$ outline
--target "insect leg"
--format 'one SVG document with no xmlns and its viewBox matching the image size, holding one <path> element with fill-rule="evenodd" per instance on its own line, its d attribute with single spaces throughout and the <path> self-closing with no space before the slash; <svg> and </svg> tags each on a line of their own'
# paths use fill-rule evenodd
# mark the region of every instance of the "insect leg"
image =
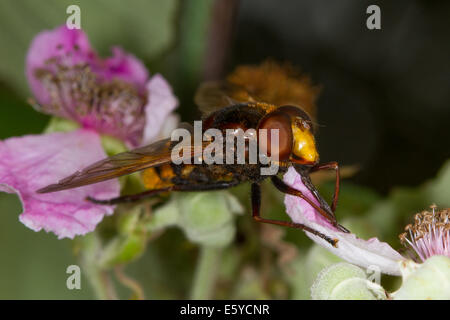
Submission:
<svg viewBox="0 0 450 320">
<path fill-rule="evenodd" d="M 284 183 L 281 179 L 276 176 L 272 176 L 271 179 L 275 187 L 281 192 L 299 197 L 306 201 L 324 217 L 334 225 L 335 227 L 344 232 L 350 232 L 346 228 L 338 224 L 335 217 L 330 213 L 326 211 L 311 200 L 300 191 L 293 188 Z"/>
<path fill-rule="evenodd" d="M 160 193 L 171 191 L 171 187 L 160 189 L 155 189 L 149 190 L 136 194 L 120 196 L 115 198 L 103 200 L 97 199 L 91 197 L 87 197 L 86 200 L 96 204 L 107 205 L 113 205 L 123 203 L 136 202 L 148 197 L 150 197 L 156 195 Z"/>
<path fill-rule="evenodd" d="M 89 197 L 86 199 L 89 201 L 98 204 L 107 205 L 111 205 L 123 203 L 135 202 L 164 192 L 177 191 L 182 191 L 186 192 L 193 191 L 209 191 L 225 189 L 235 186 L 238 182 L 233 181 L 229 182 L 219 182 L 211 184 L 185 185 L 174 185 L 166 188 L 158 189 L 153 189 L 145 191 L 141 193 L 129 195 L 122 196 L 115 198 L 105 200 L 101 200 Z"/>
<path fill-rule="evenodd" d="M 183 191 L 187 192 L 192 191 L 192 192 L 199 191 L 210 191 L 226 189 L 238 185 L 236 184 L 240 184 L 236 181 L 232 180 L 232 181 L 209 183 L 210 184 L 195 184 L 179 185 L 175 185 L 172 190 L 173 191 Z"/>
<path fill-rule="evenodd" d="M 315 172 L 320 170 L 329 169 L 334 169 L 336 173 L 335 188 L 333 196 L 333 200 L 331 208 L 331 209 L 334 214 L 337 206 L 337 204 L 339 195 L 340 183 L 340 175 L 339 166 L 337 162 L 327 162 L 329 163 L 319 164 L 315 166 L 311 169 L 311 172 Z"/>
<path fill-rule="evenodd" d="M 259 183 L 253 183 L 251 187 L 252 214 L 253 220 L 264 223 L 272 224 L 294 228 L 300 229 L 311 233 L 322 238 L 328 242 L 336 248 L 338 240 L 337 239 L 333 239 L 325 235 L 314 229 L 302 224 L 284 221 L 268 219 L 263 218 L 260 216 L 261 196 L 261 189 Z"/>
</svg>

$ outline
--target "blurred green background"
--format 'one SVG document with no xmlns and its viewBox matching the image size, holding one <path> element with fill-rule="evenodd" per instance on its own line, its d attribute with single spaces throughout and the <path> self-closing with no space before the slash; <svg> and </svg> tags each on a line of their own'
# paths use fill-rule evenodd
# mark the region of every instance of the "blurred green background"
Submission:
<svg viewBox="0 0 450 320">
<path fill-rule="evenodd" d="M 81 25 L 88 35 L 93 47 L 106 57 L 112 45 L 119 45 L 143 60 L 152 73 L 160 72 L 168 79 L 180 101 L 179 113 L 184 121 L 198 119 L 199 115 L 193 102 L 193 94 L 201 79 L 219 78 L 241 63 L 260 63 L 267 58 L 291 62 L 309 75 L 322 89 L 318 104 L 319 133 L 317 137 L 322 161 L 336 160 L 342 165 L 359 165 L 359 171 L 344 183 L 338 215 L 365 236 L 378 236 L 398 248 L 396 237 L 413 213 L 435 202 L 440 206 L 449 206 L 450 170 L 444 164 L 450 156 L 448 123 L 450 119 L 450 41 L 450 3 L 443 1 L 360 1 L 352 0 L 286 1 L 138 0 L 123 1 L 115 0 L 76 1 L 56 0 L 1 0 L 0 9 L 0 139 L 41 132 L 50 118 L 34 111 L 26 102 L 31 95 L 24 75 L 24 59 L 31 40 L 40 30 L 53 28 L 65 22 L 67 5 L 78 4 L 81 8 Z M 223 251 L 223 268 L 214 298 L 306 298 L 310 283 L 322 266 L 316 256 L 332 258 L 313 246 L 300 231 L 287 231 L 276 243 L 285 245 L 284 250 L 260 240 L 259 234 L 265 231 L 251 221 L 249 213 L 237 219 L 238 232 L 234 244 Z M 54 234 L 34 233 L 17 221 L 21 208 L 17 197 L 1 193 L 0 202 L 0 299 L 93 299 L 93 293 L 84 276 L 81 290 L 66 290 L 67 265 L 77 264 L 71 240 L 57 240 Z M 199 251 L 178 229 L 172 228 L 148 245 L 142 258 L 127 266 L 126 271 L 144 286 L 146 298 L 163 299 L 187 297 Z M 282 197 L 269 190 L 263 209 L 267 214 L 285 219 Z M 370 31 L 365 26 L 368 4 L 379 4 L 382 14 L 382 30 Z M 290 266 L 267 267 L 293 246 L 296 257 Z M 248 209 L 248 185 L 233 191 Z M 323 194 L 331 194 L 332 183 L 321 183 Z M 125 297 L 128 292 L 123 286 L 118 292 Z"/>
</svg>

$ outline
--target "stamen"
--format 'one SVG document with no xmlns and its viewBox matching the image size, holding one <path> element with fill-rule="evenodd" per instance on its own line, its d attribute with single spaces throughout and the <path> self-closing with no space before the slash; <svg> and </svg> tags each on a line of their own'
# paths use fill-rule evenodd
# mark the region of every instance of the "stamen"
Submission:
<svg viewBox="0 0 450 320">
<path fill-rule="evenodd" d="M 106 80 L 92 70 L 90 66 L 86 64 L 66 65 L 62 60 L 48 59 L 45 68 L 35 70 L 35 77 L 39 79 L 50 98 L 50 103 L 41 106 L 39 111 L 57 116 L 71 119 L 80 123 L 83 127 L 92 128 L 99 132 L 111 135 L 137 146 L 140 142 L 145 124 L 144 109 L 146 100 L 133 85 L 116 79 Z"/>
<path fill-rule="evenodd" d="M 405 232 L 399 235 L 401 243 L 412 248 L 420 259 L 420 260 L 424 261 L 428 258 L 434 255 L 442 255 L 450 257 L 450 213 L 449 209 L 444 209 L 438 212 L 436 204 L 429 207 L 433 211 L 423 211 L 414 215 L 414 225 L 408 224 L 405 228 Z"/>
</svg>

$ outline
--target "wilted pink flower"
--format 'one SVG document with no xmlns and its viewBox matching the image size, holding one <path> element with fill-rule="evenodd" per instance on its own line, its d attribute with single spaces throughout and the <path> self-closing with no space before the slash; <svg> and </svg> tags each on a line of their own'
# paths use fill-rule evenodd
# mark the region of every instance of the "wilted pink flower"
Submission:
<svg viewBox="0 0 450 320">
<path fill-rule="evenodd" d="M 26 57 L 26 75 L 40 111 L 77 122 L 81 128 L 73 132 L 37 135 L 12 138 L 0 142 L 0 191 L 17 193 L 22 201 L 23 209 L 20 219 L 24 224 L 36 231 L 43 229 L 54 232 L 60 238 L 67 237 L 72 238 L 77 235 L 92 231 L 105 214 L 111 214 L 114 208 L 110 206 L 96 205 L 85 201 L 87 195 L 97 198 L 111 198 L 120 195 L 119 181 L 113 180 L 68 191 L 64 191 L 52 194 L 36 194 L 36 190 L 62 178 L 75 171 L 106 156 L 101 145 L 99 134 L 106 134 L 122 140 L 130 147 L 137 146 L 155 139 L 177 105 L 177 99 L 173 94 L 169 85 L 161 75 L 156 75 L 149 79 L 148 73 L 143 64 L 133 56 L 116 47 L 112 49 L 113 56 L 102 60 L 91 47 L 87 38 L 83 31 L 75 29 L 70 30 L 62 26 L 53 30 L 40 33 L 34 39 Z"/>
<path fill-rule="evenodd" d="M 177 100 L 173 95 L 169 85 L 162 76 L 156 75 L 149 80 L 147 71 L 143 64 L 132 55 L 126 53 L 120 48 L 116 47 L 112 50 L 113 56 L 102 60 L 91 48 L 87 37 L 83 31 L 75 29 L 69 30 L 65 25 L 50 31 L 45 31 L 37 35 L 31 45 L 26 58 L 26 74 L 32 90 L 37 100 L 39 111 L 78 122 L 82 127 L 93 129 L 98 132 L 110 135 L 126 142 L 131 146 L 137 146 L 145 142 L 144 137 L 150 139 L 157 134 L 164 123 L 165 118 L 173 111 L 177 104 Z"/>
<path fill-rule="evenodd" d="M 312 228 L 333 239 L 338 239 L 337 247 L 333 247 L 325 240 L 313 234 L 306 232 L 307 236 L 336 255 L 349 262 L 365 268 L 377 266 L 381 272 L 394 275 L 400 275 L 400 271 L 398 261 L 403 260 L 403 257 L 386 243 L 380 241 L 376 238 L 372 238 L 368 240 L 358 239 L 355 234 L 341 232 L 331 224 L 321 215 L 306 201 L 296 196 L 286 195 L 285 202 L 287 213 L 294 222 L 303 224 Z M 300 191 L 319 206 L 319 203 L 308 189 L 303 183 L 301 177 L 292 166 L 284 176 L 284 182 L 290 186 Z"/>
<path fill-rule="evenodd" d="M 450 257 L 450 209 L 445 209 L 438 211 L 436 205 L 431 206 L 432 212 L 426 210 L 416 214 L 414 218 L 415 222 L 406 226 L 405 233 L 403 233 L 399 236 L 402 243 L 411 247 L 420 259 L 422 262 L 434 255 L 441 255 Z"/>
</svg>

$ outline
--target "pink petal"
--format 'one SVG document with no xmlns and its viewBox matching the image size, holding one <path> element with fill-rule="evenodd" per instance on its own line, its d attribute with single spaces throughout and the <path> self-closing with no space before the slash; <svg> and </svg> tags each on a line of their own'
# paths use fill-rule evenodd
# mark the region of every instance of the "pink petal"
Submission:
<svg viewBox="0 0 450 320">
<path fill-rule="evenodd" d="M 105 68 L 102 69 L 98 67 L 94 70 L 101 74 L 105 80 L 120 79 L 125 82 L 130 83 L 137 87 L 140 93 L 144 92 L 146 83 L 147 83 L 149 75 L 147 70 L 143 63 L 133 55 L 125 52 L 121 47 L 112 47 L 112 57 L 106 58 L 100 66 Z"/>
<path fill-rule="evenodd" d="M 74 189 L 47 194 L 37 194 L 35 191 L 49 184 L 54 183 L 71 173 L 105 157 L 98 135 L 92 131 L 82 129 L 68 133 L 56 133 L 40 135 L 32 135 L 11 138 L 0 142 L 0 191 L 17 194 L 22 202 L 23 210 L 19 218 L 21 222 L 35 231 L 45 230 L 53 232 L 60 238 L 72 238 L 77 235 L 81 235 L 94 230 L 105 214 L 109 215 L 113 213 L 115 207 L 98 205 L 85 201 L 86 196 L 102 199 L 118 197 L 120 188 L 118 180 L 113 180 Z"/>
<path fill-rule="evenodd" d="M 96 54 L 92 50 L 87 37 L 83 31 L 78 29 L 69 29 L 64 25 L 52 30 L 47 30 L 40 33 L 34 38 L 27 53 L 26 62 L 26 75 L 32 91 L 38 102 L 42 104 L 46 104 L 50 103 L 50 98 L 48 93 L 43 87 L 41 82 L 36 78 L 34 73 L 38 69 L 50 67 L 45 63 L 50 59 L 57 59 L 65 65 L 70 66 L 75 64 L 87 62 L 90 63 L 96 59 Z"/>
<path fill-rule="evenodd" d="M 144 130 L 144 136 L 143 140 L 144 144 L 151 142 L 156 137 L 163 127 L 168 118 L 169 114 L 177 107 L 178 101 L 173 93 L 171 87 L 161 74 L 155 74 L 150 80 L 147 85 L 148 95 L 148 102 L 145 108 L 146 118 L 146 124 Z"/>
<path fill-rule="evenodd" d="M 386 243 L 380 241 L 376 238 L 372 238 L 368 240 L 358 239 L 355 234 L 341 232 L 334 227 L 303 199 L 290 195 L 286 195 L 285 202 L 287 213 L 294 222 L 304 224 L 334 239 L 338 239 L 337 248 L 331 246 L 328 242 L 321 238 L 306 232 L 307 236 L 336 255 L 349 262 L 364 268 L 379 268 L 380 272 L 395 275 L 400 275 L 400 270 L 397 262 L 404 259 L 401 255 Z M 301 191 L 311 199 L 316 200 L 303 183 L 300 176 L 294 168 L 290 167 L 284 177 L 284 181 L 289 185 L 294 188 Z"/>
<path fill-rule="evenodd" d="M 109 81 L 115 79 L 131 84 L 141 93 L 143 93 L 148 79 L 148 72 L 142 62 L 132 55 L 128 54 L 118 47 L 112 49 L 113 56 L 105 59 L 99 58 L 97 54 L 91 47 L 88 39 L 84 31 L 77 29 L 69 29 L 64 25 L 51 30 L 47 30 L 40 33 L 34 38 L 28 51 L 26 59 L 26 75 L 33 93 L 39 103 L 45 105 L 51 103 L 49 94 L 45 89 L 40 80 L 36 77 L 35 72 L 40 69 L 45 69 L 54 72 L 58 71 L 55 62 L 66 67 L 71 67 L 78 64 L 87 64 L 98 77 L 99 81 Z"/>
</svg>

